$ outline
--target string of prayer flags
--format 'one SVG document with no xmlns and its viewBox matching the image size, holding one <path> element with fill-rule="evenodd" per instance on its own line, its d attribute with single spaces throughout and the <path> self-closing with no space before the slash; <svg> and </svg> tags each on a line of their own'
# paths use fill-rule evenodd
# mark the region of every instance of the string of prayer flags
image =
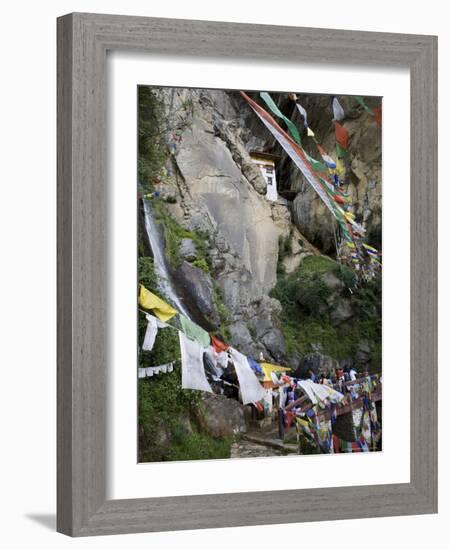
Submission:
<svg viewBox="0 0 449 550">
<path fill-rule="evenodd" d="M 341 180 L 345 175 L 346 168 L 343 159 L 348 154 L 349 134 L 346 128 L 340 122 L 345 116 L 344 110 L 337 98 L 333 97 L 332 106 L 335 123 L 336 145 L 336 161 L 328 154 L 317 140 L 313 131 L 308 125 L 307 112 L 298 102 L 296 94 L 289 94 L 289 98 L 294 101 L 299 112 L 304 119 L 304 125 L 307 130 L 307 135 L 313 139 L 321 156 L 323 163 L 312 158 L 302 147 L 301 143 L 297 140 L 297 149 L 305 158 L 305 162 L 301 162 L 301 156 L 294 158 L 288 150 L 288 143 L 282 143 L 267 121 L 276 123 L 257 103 L 249 101 L 243 92 L 241 92 L 261 119 L 278 141 L 322 199 L 338 221 L 345 243 L 352 249 L 351 258 L 353 265 L 356 269 L 364 271 L 364 276 L 372 277 L 375 273 L 375 267 L 381 265 L 373 250 L 363 256 L 360 244 L 356 247 L 353 239 L 362 237 L 365 233 L 363 226 L 357 223 L 353 214 L 347 210 L 351 203 L 349 195 L 337 191 L 341 185 Z M 281 117 L 284 121 L 288 120 L 288 127 L 293 126 L 292 122 L 283 115 L 270 96 L 266 92 L 261 95 L 274 114 Z M 302 170 L 310 167 L 314 171 L 321 186 L 309 178 L 307 173 Z M 372 264 L 366 265 L 366 256 L 367 256 Z M 274 130 L 278 129 L 285 134 L 281 128 L 275 126 Z M 331 177 L 330 181 L 326 178 L 327 173 Z M 329 198 L 327 202 L 325 195 Z"/>
<path fill-rule="evenodd" d="M 152 310 L 159 319 L 165 322 L 172 318 L 177 312 L 174 308 L 147 289 L 142 285 L 140 285 L 139 303 L 143 308 L 148 310 Z"/>
<path fill-rule="evenodd" d="M 334 201 L 334 187 L 331 183 L 316 172 L 309 159 L 310 158 L 300 145 L 293 140 L 277 123 L 272 116 L 246 94 L 244 91 L 239 92 L 249 104 L 259 118 L 272 134 L 287 154 L 302 173 L 305 178 L 318 194 L 325 205 L 331 212 L 338 222 L 345 239 L 350 243 L 352 240 L 350 226 L 343 216 L 343 211 L 339 205 Z"/>
<path fill-rule="evenodd" d="M 204 369 L 203 358 L 204 348 L 195 341 L 191 340 L 180 331 L 179 332 L 179 337 L 181 353 L 182 375 L 182 387 L 186 389 L 191 389 L 210 392 L 213 393 L 212 389 L 206 377 Z"/>
<path fill-rule="evenodd" d="M 169 373 L 173 372 L 174 362 L 170 362 L 162 365 L 149 367 L 139 368 L 138 371 L 138 378 L 140 379 L 148 377 L 152 377 L 161 373 Z"/>
<path fill-rule="evenodd" d="M 332 102 L 333 116 L 335 121 L 340 121 L 344 119 L 345 115 L 345 113 L 341 105 L 336 97 L 334 97 Z"/>
<path fill-rule="evenodd" d="M 200 344 L 204 347 L 208 347 L 210 343 L 210 337 L 208 333 L 203 329 L 195 323 L 180 313 L 179 318 L 182 330 L 186 336 Z"/>
<path fill-rule="evenodd" d="M 303 150 L 276 122 L 271 116 L 245 93 L 241 90 L 241 94 L 249 104 L 253 110 L 263 123 L 273 135 L 284 150 L 301 172 L 320 197 L 328 209 L 335 215 L 334 207 L 332 205 L 331 200 L 325 188 L 315 173 Z"/>
<path fill-rule="evenodd" d="M 233 348 L 230 348 L 229 352 L 235 368 L 238 380 L 243 404 L 255 403 L 263 399 L 265 394 L 264 388 L 262 386 L 251 368 L 245 355 L 242 354 Z"/>
<path fill-rule="evenodd" d="M 301 144 L 301 139 L 297 128 L 295 124 L 282 113 L 273 100 L 270 95 L 266 92 L 261 92 L 260 96 L 265 102 L 271 111 L 284 121 L 288 128 L 291 135 L 296 142 L 296 143 Z"/>
</svg>

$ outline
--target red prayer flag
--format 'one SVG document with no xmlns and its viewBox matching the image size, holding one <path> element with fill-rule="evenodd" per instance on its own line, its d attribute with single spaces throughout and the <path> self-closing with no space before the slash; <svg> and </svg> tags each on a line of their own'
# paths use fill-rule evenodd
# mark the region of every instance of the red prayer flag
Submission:
<svg viewBox="0 0 449 550">
<path fill-rule="evenodd" d="M 380 126 L 382 121 L 382 112 L 381 107 L 377 107 L 373 109 L 373 113 L 374 119 L 378 126 Z"/>
<path fill-rule="evenodd" d="M 230 346 L 224 343 L 217 338 L 213 335 L 210 335 L 212 344 L 216 352 L 219 353 L 227 350 Z"/>
<path fill-rule="evenodd" d="M 349 136 L 348 132 L 344 126 L 337 122 L 335 122 L 335 130 L 336 140 L 343 149 L 347 150 L 349 141 Z"/>
</svg>

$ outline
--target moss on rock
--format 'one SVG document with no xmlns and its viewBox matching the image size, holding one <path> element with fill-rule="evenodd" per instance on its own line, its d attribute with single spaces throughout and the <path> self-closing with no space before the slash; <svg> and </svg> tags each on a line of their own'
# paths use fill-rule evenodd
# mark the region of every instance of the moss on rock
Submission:
<svg viewBox="0 0 449 550">
<path fill-rule="evenodd" d="M 357 285 L 354 272 L 350 268 L 324 256 L 311 256 L 304 259 L 299 268 L 293 274 L 281 276 L 270 295 L 282 303 L 281 328 L 289 353 L 303 356 L 318 348 L 325 354 L 338 360 L 349 359 L 356 360 L 358 350 L 362 340 L 369 340 L 371 347 L 370 371 L 379 371 L 381 367 L 381 282 L 380 277 L 372 282 Z M 335 322 L 335 313 L 343 303 L 351 312 L 350 318 Z"/>
</svg>

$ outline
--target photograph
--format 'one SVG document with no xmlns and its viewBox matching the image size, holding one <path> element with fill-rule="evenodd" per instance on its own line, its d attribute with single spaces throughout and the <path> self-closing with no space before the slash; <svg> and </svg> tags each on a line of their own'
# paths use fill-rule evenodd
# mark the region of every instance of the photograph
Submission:
<svg viewBox="0 0 449 550">
<path fill-rule="evenodd" d="M 449 262 L 444 252 L 449 186 L 438 182 L 439 152 L 449 150 L 449 134 L 439 120 L 448 110 L 449 76 L 447 19 L 437 1 L 405 11 L 402 4 L 381 0 L 372 6 L 349 0 L 341 7 L 330 1 L 276 5 L 269 1 L 182 2 L 54 0 L 49 2 L 9 2 L 3 12 L 2 152 L 2 305 L 4 336 L 0 347 L 3 378 L 2 528 L 3 548 L 61 550 L 114 550 L 127 544 L 134 550 L 226 550 L 251 546 L 363 544 L 366 550 L 437 548 L 445 540 L 449 516 L 448 438 L 444 436 L 444 384 L 439 383 L 439 357 L 447 358 L 437 329 L 449 310 L 449 291 L 437 279 Z M 30 326 L 24 315 L 38 313 Z"/>
<path fill-rule="evenodd" d="M 382 451 L 382 97 L 287 91 L 227 90 L 149 86 L 137 85 L 137 160 L 136 189 L 138 222 L 137 279 L 138 325 L 136 329 L 138 397 L 138 463 L 154 462 L 267 457 Z"/>
</svg>

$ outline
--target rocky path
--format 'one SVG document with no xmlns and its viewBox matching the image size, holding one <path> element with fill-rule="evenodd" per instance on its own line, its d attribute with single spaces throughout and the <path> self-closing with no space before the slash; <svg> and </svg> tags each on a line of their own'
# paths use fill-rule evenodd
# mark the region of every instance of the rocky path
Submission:
<svg viewBox="0 0 449 550">
<path fill-rule="evenodd" d="M 259 444 L 243 439 L 239 441 L 234 443 L 231 448 L 231 458 L 263 457 L 274 456 L 282 456 L 283 454 L 280 450 L 263 445 Z"/>
<path fill-rule="evenodd" d="M 277 426 L 272 425 L 262 428 L 253 427 L 231 446 L 231 458 L 244 457 L 257 457 L 280 456 L 284 456 L 288 454 L 297 453 L 297 447 L 296 442 L 285 442 L 280 440 L 278 434 Z"/>
</svg>

